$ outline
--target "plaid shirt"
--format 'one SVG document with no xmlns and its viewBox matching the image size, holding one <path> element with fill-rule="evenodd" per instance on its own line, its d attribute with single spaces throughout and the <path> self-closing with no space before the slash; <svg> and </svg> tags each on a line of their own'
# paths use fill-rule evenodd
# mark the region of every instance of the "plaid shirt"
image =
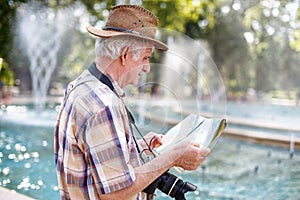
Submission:
<svg viewBox="0 0 300 200">
<path fill-rule="evenodd" d="M 54 149 L 60 195 L 62 199 L 99 199 L 99 194 L 104 194 L 113 192 L 129 186 L 134 182 L 135 178 L 134 167 L 139 166 L 140 162 L 138 153 L 133 141 L 132 132 L 130 128 L 130 123 L 123 102 L 124 92 L 115 81 L 111 80 L 114 86 L 116 94 L 112 91 L 104 84 L 98 80 L 86 69 L 76 80 L 70 83 L 67 89 L 59 116 L 56 124 Z M 141 199 L 141 192 L 135 196 L 131 199 Z"/>
</svg>

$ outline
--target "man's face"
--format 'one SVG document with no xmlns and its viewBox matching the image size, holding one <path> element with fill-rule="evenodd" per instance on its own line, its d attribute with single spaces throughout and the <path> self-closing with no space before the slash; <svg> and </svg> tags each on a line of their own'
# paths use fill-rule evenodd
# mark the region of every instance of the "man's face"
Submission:
<svg viewBox="0 0 300 200">
<path fill-rule="evenodd" d="M 125 72 L 122 78 L 123 85 L 125 86 L 129 84 L 133 84 L 136 85 L 143 72 L 145 73 L 149 73 L 150 72 L 150 68 L 149 59 L 152 55 L 152 47 L 149 45 L 148 44 L 146 49 L 141 51 L 140 54 L 139 58 L 135 61 L 132 56 L 133 52 L 131 51 L 128 52 L 126 65 Z"/>
</svg>

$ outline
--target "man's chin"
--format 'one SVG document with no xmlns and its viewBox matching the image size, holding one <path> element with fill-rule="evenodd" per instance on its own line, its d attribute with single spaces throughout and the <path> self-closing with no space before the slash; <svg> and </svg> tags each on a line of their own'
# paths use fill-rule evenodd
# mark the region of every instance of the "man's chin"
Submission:
<svg viewBox="0 0 300 200">
<path fill-rule="evenodd" d="M 131 82 L 126 85 L 127 86 L 131 85 L 134 86 L 138 87 L 139 85 L 139 81 L 133 81 L 135 82 Z"/>
<path fill-rule="evenodd" d="M 139 78 L 133 81 L 132 85 L 137 86 L 142 83 L 141 81 L 141 77 L 139 77 Z"/>
</svg>

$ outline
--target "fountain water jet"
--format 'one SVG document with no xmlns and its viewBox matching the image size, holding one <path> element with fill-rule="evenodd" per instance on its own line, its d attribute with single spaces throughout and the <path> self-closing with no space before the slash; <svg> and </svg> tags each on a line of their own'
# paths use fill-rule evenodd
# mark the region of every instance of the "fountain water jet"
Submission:
<svg viewBox="0 0 300 200">
<path fill-rule="evenodd" d="M 50 85 L 51 77 L 57 65 L 57 55 L 62 43 L 62 37 L 66 29 L 65 23 L 67 20 L 68 14 L 65 13 L 65 10 L 54 10 L 50 8 L 41 7 L 36 4 L 24 4 L 18 8 L 18 32 L 21 39 L 21 43 L 25 52 L 29 59 L 30 63 L 30 72 L 32 80 L 32 92 L 36 106 L 40 108 L 44 105 L 47 95 L 48 90 Z"/>
<path fill-rule="evenodd" d="M 294 155 L 294 150 L 295 152 L 294 147 L 295 143 L 294 145 L 295 141 L 294 134 L 292 133 L 290 137 L 290 150 L 289 154 L 291 159 L 292 159 Z"/>
<path fill-rule="evenodd" d="M 208 52 L 209 48 L 208 44 L 206 42 L 198 40 L 194 40 L 185 35 L 176 32 L 166 31 L 167 35 L 169 33 L 167 45 L 168 43 L 169 50 L 166 54 L 163 61 L 164 65 L 162 69 L 162 75 L 160 81 L 166 88 L 171 88 L 176 97 L 184 102 L 188 98 L 194 100 L 194 105 L 193 110 L 197 112 L 201 111 L 202 107 L 210 107 L 210 113 L 215 116 L 221 116 L 225 114 L 226 102 L 226 96 L 225 87 L 220 72 Z M 169 90 L 165 93 L 168 94 Z"/>
</svg>

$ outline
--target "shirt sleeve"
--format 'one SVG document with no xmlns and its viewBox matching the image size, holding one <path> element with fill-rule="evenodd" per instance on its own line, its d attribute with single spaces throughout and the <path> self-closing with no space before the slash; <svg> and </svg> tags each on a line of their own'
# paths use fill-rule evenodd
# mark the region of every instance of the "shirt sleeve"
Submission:
<svg viewBox="0 0 300 200">
<path fill-rule="evenodd" d="M 99 193 L 104 194 L 116 191 L 130 186 L 135 181 L 135 175 L 133 167 L 130 163 L 130 150 L 127 143 L 124 116 L 120 110 L 120 107 L 116 108 L 112 108 L 107 106 L 95 114 L 87 121 L 85 131 L 86 129 L 83 139 L 86 146 L 86 158 L 94 181 Z"/>
</svg>

